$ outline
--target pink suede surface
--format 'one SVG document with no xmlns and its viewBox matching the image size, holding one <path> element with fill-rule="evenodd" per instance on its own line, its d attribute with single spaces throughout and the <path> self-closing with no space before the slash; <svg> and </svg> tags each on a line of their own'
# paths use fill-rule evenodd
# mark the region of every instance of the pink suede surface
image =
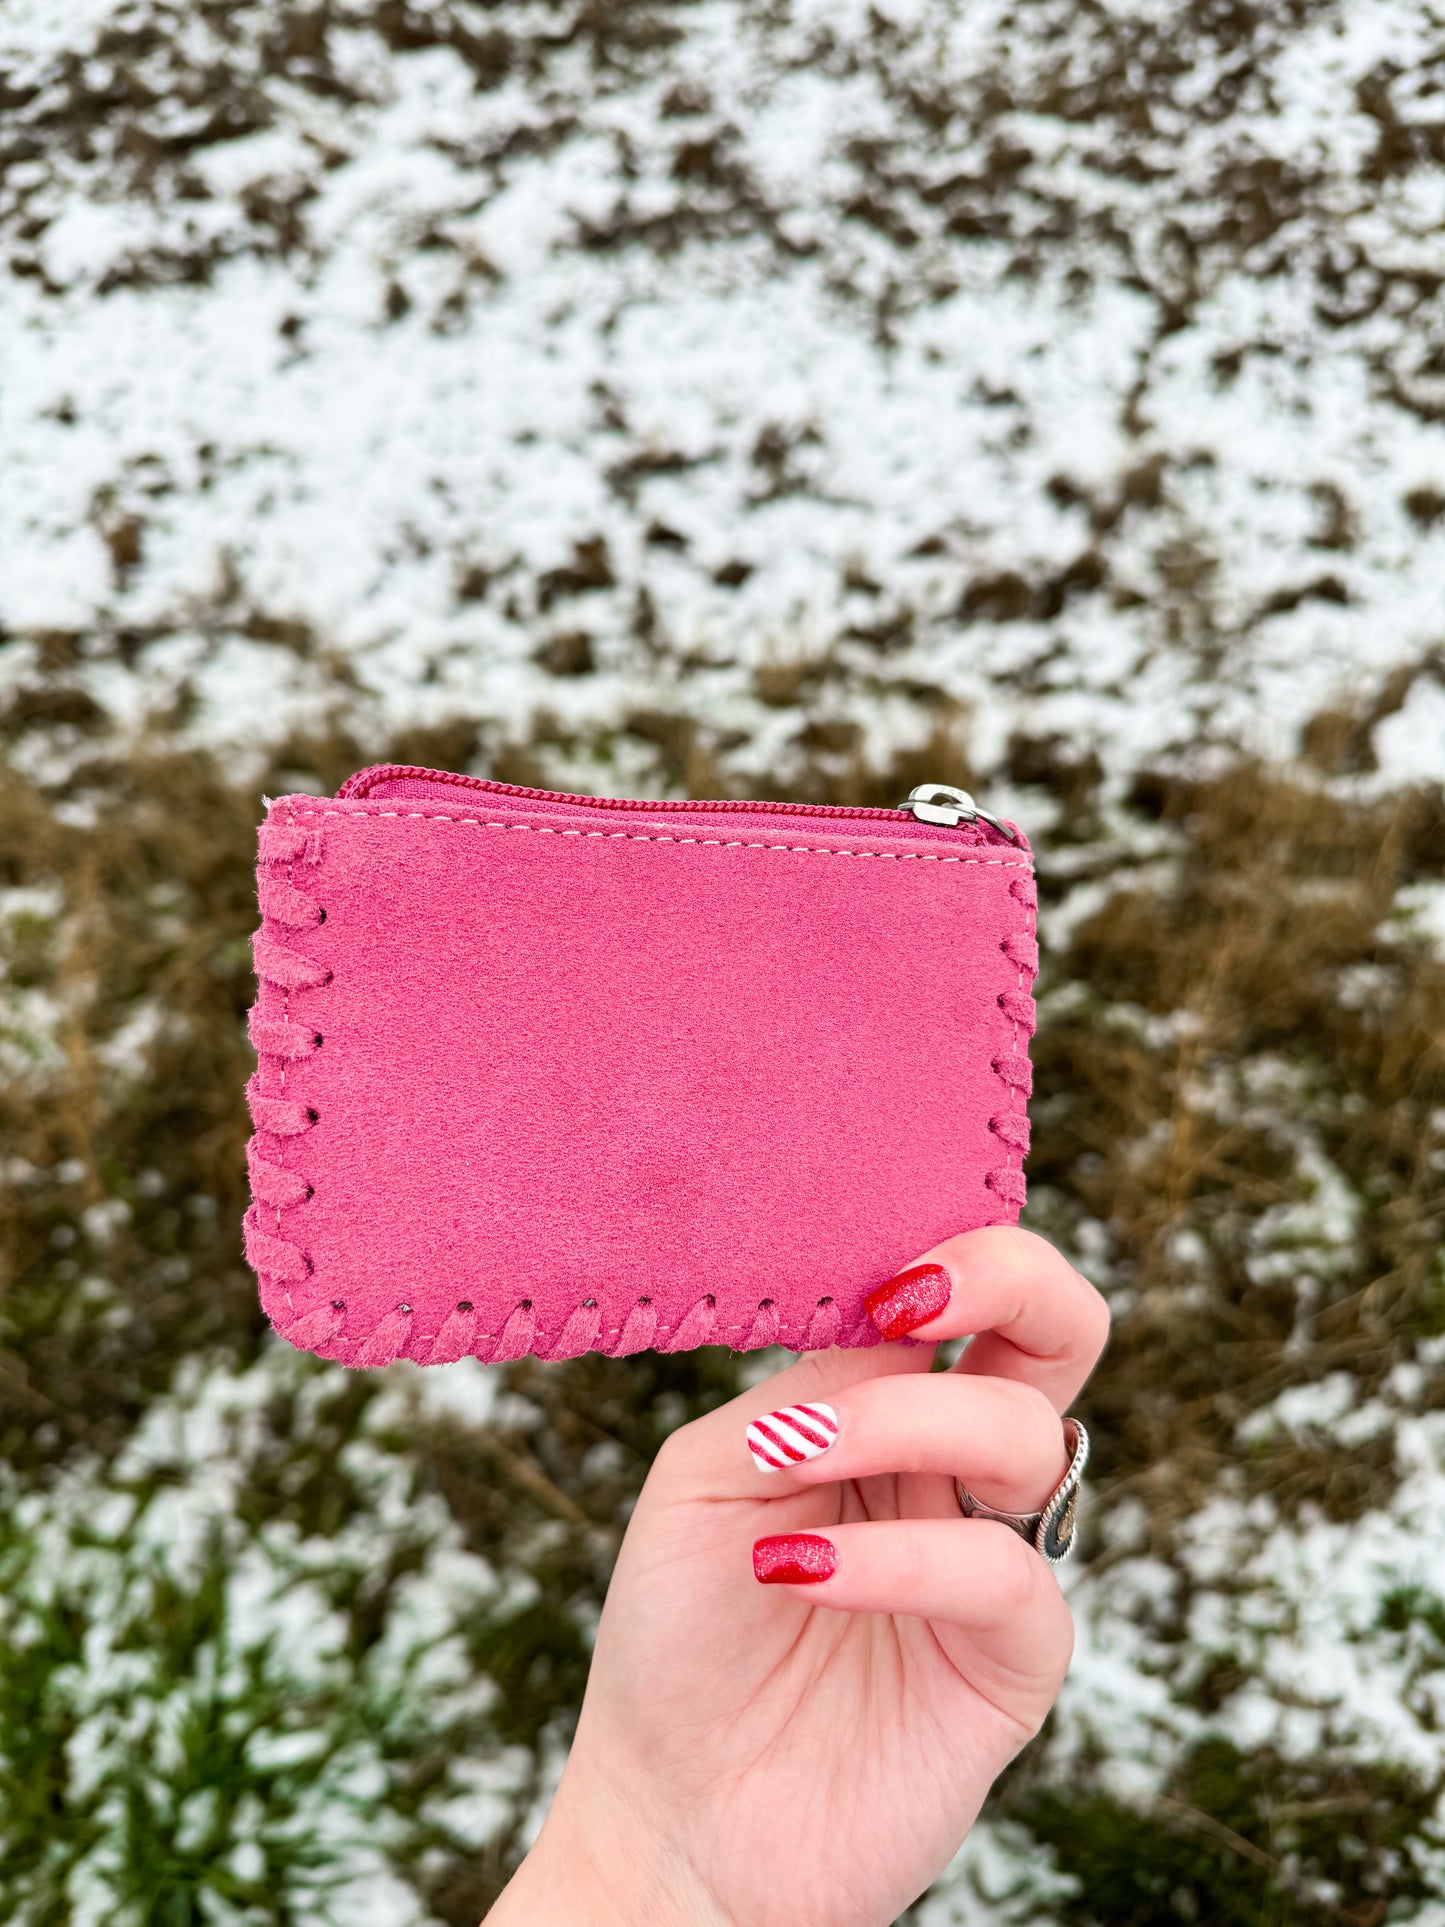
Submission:
<svg viewBox="0 0 1445 1927">
<path fill-rule="evenodd" d="M 291 795 L 272 804 L 261 834 L 251 1177 L 246 1243 L 270 1320 L 293 1343 L 354 1365 L 638 1350 L 873 1343 L 864 1295 L 945 1235 L 1016 1218 L 1022 1200 L 1036 896 L 1027 852 L 980 831 L 941 834 L 869 819 L 584 810 L 452 792 L 343 801 Z"/>
</svg>

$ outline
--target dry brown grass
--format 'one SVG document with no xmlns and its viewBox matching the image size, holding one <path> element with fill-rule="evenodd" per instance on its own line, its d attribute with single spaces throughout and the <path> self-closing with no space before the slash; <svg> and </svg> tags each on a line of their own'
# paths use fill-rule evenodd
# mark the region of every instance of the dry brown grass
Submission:
<svg viewBox="0 0 1445 1927">
<path fill-rule="evenodd" d="M 1204 782 L 1154 776 L 1135 783 L 1133 808 L 1173 832 L 1166 880 L 1132 881 L 1127 872 L 1045 968 L 1045 1016 L 1037 1042 L 1036 1138 L 1030 1177 L 1061 1227 L 1084 1213 L 1108 1227 L 1114 1285 L 1128 1285 L 1134 1308 L 1118 1320 L 1110 1353 L 1088 1396 L 1101 1433 L 1099 1472 L 1146 1497 L 1161 1531 L 1209 1488 L 1224 1462 L 1236 1460 L 1235 1425 L 1282 1390 L 1343 1367 L 1371 1390 L 1422 1333 L 1439 1329 L 1445 1307 L 1439 1261 L 1445 1206 L 1441 1153 L 1445 1097 L 1445 968 L 1426 942 L 1390 925 L 1401 886 L 1439 878 L 1445 861 L 1445 822 L 1438 794 L 1407 793 L 1373 805 L 1345 803 L 1306 783 L 1247 764 Z M 1357 1202 L 1356 1227 L 1324 1254 L 1301 1248 L 1297 1271 L 1315 1280 L 1307 1301 L 1290 1266 L 1272 1281 L 1252 1274 L 1267 1213 L 1311 1200 L 1316 1186 L 1299 1148 L 1306 1137 Z M 1249 1462 L 1251 1477 L 1289 1507 L 1312 1498 L 1338 1517 L 1381 1498 L 1390 1452 L 1382 1465 L 1366 1454 L 1282 1446 Z M 1059 893 L 1043 861 L 1044 896 Z"/>
<path fill-rule="evenodd" d="M 251 1283 L 236 1246 L 236 1226 L 243 1204 L 245 1119 L 236 1101 L 250 1064 L 243 1017 L 252 995 L 248 938 L 255 914 L 246 857 L 253 835 L 254 800 L 233 789 L 207 758 L 141 756 L 105 770 L 94 826 L 63 822 L 36 786 L 12 771 L 0 778 L 0 880 L 12 886 L 60 885 L 64 907 L 60 921 L 11 961 L 11 974 L 42 989 L 56 1002 L 63 1070 L 36 1090 L 17 1080 L 0 1091 L 0 1139 L 34 1174 L 0 1190 L 3 1350 L 0 1354 L 0 1451 L 19 1465 L 83 1442 L 106 1449 L 118 1442 L 148 1395 L 162 1388 L 179 1353 L 223 1339 L 245 1345 L 260 1336 Z M 133 1078 L 105 1070 L 102 1047 L 145 1000 L 164 1013 L 144 1074 Z M 85 1211 L 109 1200 L 123 1201 L 131 1215 L 109 1238 L 86 1229 Z M 89 1299 L 86 1281 L 99 1273 L 111 1282 L 104 1299 Z"/>
</svg>

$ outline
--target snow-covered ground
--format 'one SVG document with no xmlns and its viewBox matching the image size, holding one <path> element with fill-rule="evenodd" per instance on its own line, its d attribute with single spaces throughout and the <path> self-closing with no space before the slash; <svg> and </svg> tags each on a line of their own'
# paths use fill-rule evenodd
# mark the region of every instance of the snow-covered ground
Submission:
<svg viewBox="0 0 1445 1927">
<path fill-rule="evenodd" d="M 908 725 L 869 685 L 925 681 L 974 705 L 974 757 L 987 767 L 1016 726 L 1099 746 L 1110 768 L 1186 744 L 1239 740 L 1287 755 L 1306 717 L 1437 647 L 1445 537 L 1438 236 L 1445 199 L 1432 10 L 1405 0 L 1258 10 L 1252 31 L 1228 10 L 1005 5 L 765 6 L 718 0 L 595 17 L 567 6 L 211 7 L 130 3 L 9 12 L 11 159 L 0 196 L 11 261 L 0 366 L 0 621 L 11 631 L 82 630 L 85 686 L 128 724 L 191 691 L 190 728 L 240 745 L 337 704 L 369 721 L 467 710 L 516 721 L 544 705 L 581 729 L 664 700 L 749 736 L 743 764 L 777 757 L 788 725 L 750 694 L 749 668 L 771 654 L 840 657 L 843 707 L 875 735 Z M 585 630 L 597 672 L 559 679 L 534 660 L 539 642 Z M 1408 761 L 1442 724 L 1438 686 L 1392 751 Z M 23 640 L 8 651 L 7 680 L 33 668 Z"/>
</svg>

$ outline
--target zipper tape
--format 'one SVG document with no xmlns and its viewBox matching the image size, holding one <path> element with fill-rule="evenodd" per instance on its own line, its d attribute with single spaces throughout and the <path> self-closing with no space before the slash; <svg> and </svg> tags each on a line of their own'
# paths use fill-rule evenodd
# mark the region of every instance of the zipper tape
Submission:
<svg viewBox="0 0 1445 1927">
<path fill-rule="evenodd" d="M 335 801 L 371 800 L 381 785 L 397 782 L 414 782 L 481 792 L 512 800 L 603 811 L 706 814 L 767 814 L 840 820 L 890 822 L 897 826 L 900 815 L 912 815 L 917 822 L 937 827 L 983 824 L 1006 841 L 1026 850 L 1028 846 L 1017 827 L 980 808 L 966 791 L 942 784 L 918 785 L 897 808 L 791 803 L 767 800 L 671 799 L 655 800 L 593 796 L 511 784 L 422 766 L 378 765 L 356 772 L 340 787 Z"/>
</svg>

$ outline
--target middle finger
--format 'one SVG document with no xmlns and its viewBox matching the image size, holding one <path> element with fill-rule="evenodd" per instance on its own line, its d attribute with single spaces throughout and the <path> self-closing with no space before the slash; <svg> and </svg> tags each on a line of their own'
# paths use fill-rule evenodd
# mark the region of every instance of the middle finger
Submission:
<svg viewBox="0 0 1445 1927">
<path fill-rule="evenodd" d="M 963 1480 L 972 1494 L 991 1507 L 1025 1512 L 1041 1506 L 1062 1480 L 1070 1461 L 1061 1421 L 1045 1394 L 1019 1381 L 935 1372 L 927 1375 L 889 1375 L 847 1384 L 834 1395 L 760 1414 L 747 1423 L 743 1446 L 760 1478 L 779 1491 L 879 1474 L 934 1472 Z"/>
</svg>

